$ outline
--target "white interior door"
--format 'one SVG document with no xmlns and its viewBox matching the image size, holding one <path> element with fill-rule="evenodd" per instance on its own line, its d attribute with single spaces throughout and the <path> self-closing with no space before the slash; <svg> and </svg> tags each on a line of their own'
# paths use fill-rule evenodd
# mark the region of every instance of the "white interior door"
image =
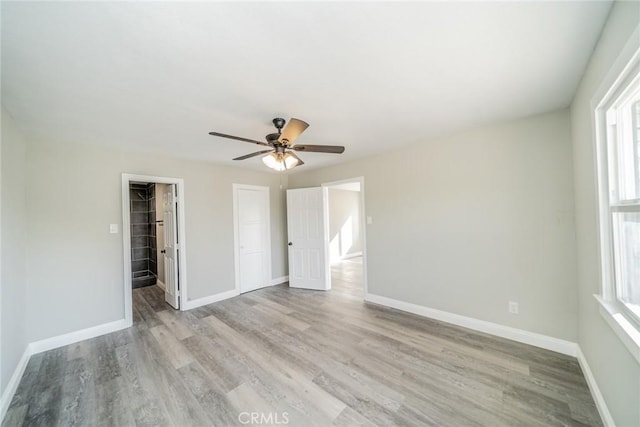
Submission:
<svg viewBox="0 0 640 427">
<path fill-rule="evenodd" d="M 319 290 L 328 290 L 331 286 L 328 259 L 328 238 L 326 202 L 326 189 L 319 187 L 313 188 L 287 190 L 287 209 L 289 256 L 289 285 L 292 287 Z"/>
<path fill-rule="evenodd" d="M 269 235 L 270 231 L 269 218 L 269 187 L 234 185 L 235 198 L 236 254 L 237 263 L 236 268 L 237 280 L 240 294 L 270 285 L 270 240 Z"/>
<path fill-rule="evenodd" d="M 176 210 L 176 187 L 173 183 L 165 186 L 163 194 L 163 215 L 164 237 L 164 246 L 163 250 L 164 256 L 165 298 L 165 301 L 173 307 L 179 310 L 179 282 L 178 259 L 178 252 L 179 248 L 178 241 Z"/>
</svg>

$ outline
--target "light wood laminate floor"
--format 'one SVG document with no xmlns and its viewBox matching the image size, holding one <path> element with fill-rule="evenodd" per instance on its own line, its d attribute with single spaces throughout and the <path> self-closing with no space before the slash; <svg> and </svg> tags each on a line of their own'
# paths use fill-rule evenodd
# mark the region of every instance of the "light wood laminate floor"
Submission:
<svg viewBox="0 0 640 427">
<path fill-rule="evenodd" d="M 174 311 L 163 302 L 162 293 L 156 286 L 134 290 L 135 322 L 132 328 L 32 356 L 3 424 L 5 426 L 137 425 L 210 426 L 244 425 L 254 412 L 266 417 L 257 421 L 285 422 L 295 426 L 328 425 L 548 426 L 553 425 L 602 425 L 579 366 L 574 358 L 362 302 L 361 266 L 356 258 L 332 267 L 335 288 L 330 292 L 304 291 L 281 286 L 267 288 L 186 312 Z"/>
</svg>

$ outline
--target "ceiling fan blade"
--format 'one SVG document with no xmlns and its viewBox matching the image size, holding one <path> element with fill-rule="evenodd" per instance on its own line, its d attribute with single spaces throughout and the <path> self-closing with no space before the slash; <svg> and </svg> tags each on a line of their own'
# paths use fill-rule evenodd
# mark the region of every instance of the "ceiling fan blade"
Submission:
<svg viewBox="0 0 640 427">
<path fill-rule="evenodd" d="M 297 159 L 298 162 L 296 166 L 300 166 L 304 164 L 304 163 L 294 152 L 290 151 L 288 151 L 289 154 L 296 159 Z"/>
<path fill-rule="evenodd" d="M 244 138 L 236 136 L 230 135 L 214 132 L 209 132 L 209 134 L 213 136 L 217 136 L 232 139 L 247 142 L 265 146 L 271 146 L 271 145 L 265 142 Z"/>
<path fill-rule="evenodd" d="M 292 117 L 283 130 L 281 135 L 278 140 L 283 144 L 292 145 L 297 137 L 306 130 L 309 124 L 301 120 Z"/>
<path fill-rule="evenodd" d="M 264 150 L 262 151 L 256 152 L 242 156 L 232 159 L 234 160 L 243 160 L 260 155 L 274 151 L 272 150 Z"/>
<path fill-rule="evenodd" d="M 335 153 L 340 154 L 345 151 L 345 147 L 343 146 L 316 145 L 296 145 L 290 148 L 293 150 L 310 152 L 331 153 Z"/>
</svg>

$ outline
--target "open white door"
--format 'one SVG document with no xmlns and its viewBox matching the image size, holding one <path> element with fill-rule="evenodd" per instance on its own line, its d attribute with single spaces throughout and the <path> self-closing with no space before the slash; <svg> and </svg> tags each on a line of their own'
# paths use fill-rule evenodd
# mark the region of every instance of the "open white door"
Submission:
<svg viewBox="0 0 640 427">
<path fill-rule="evenodd" d="M 178 249 L 178 241 L 176 211 L 176 187 L 173 183 L 165 186 L 163 194 L 163 211 L 164 239 L 165 245 L 163 250 L 164 258 L 165 286 L 166 286 L 165 295 L 165 301 L 173 307 L 179 310 Z"/>
<path fill-rule="evenodd" d="M 328 258 L 328 236 L 326 212 L 326 189 L 320 187 L 311 188 L 287 190 L 287 209 L 289 256 L 289 285 L 292 287 L 319 290 L 329 290 L 331 285 Z"/>
</svg>

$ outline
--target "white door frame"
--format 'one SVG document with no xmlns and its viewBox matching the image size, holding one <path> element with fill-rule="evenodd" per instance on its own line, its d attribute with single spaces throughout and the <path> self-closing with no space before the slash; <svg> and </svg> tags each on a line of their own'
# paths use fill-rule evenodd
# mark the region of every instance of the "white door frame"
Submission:
<svg viewBox="0 0 640 427">
<path fill-rule="evenodd" d="M 233 190 L 233 208 L 234 230 L 234 255 L 235 289 L 238 296 L 241 292 L 240 285 L 240 268 L 239 261 L 240 257 L 239 238 L 239 225 L 238 190 L 245 190 L 260 191 L 266 193 L 266 197 L 267 203 L 265 211 L 266 223 L 266 235 L 267 269 L 266 286 L 272 285 L 271 244 L 270 200 L 270 188 L 266 186 L 259 186 L 234 183 L 232 186 Z"/>
<path fill-rule="evenodd" d="M 174 178 L 142 175 L 122 173 L 122 204 L 123 224 L 122 228 L 124 256 L 124 286 L 125 320 L 128 327 L 133 325 L 132 298 L 131 259 L 130 202 L 129 186 L 131 182 L 143 182 L 163 184 L 175 184 L 177 188 L 177 214 L 178 216 L 177 227 L 180 242 L 178 247 L 179 253 L 178 261 L 179 273 L 180 299 L 180 310 L 185 312 L 188 299 L 187 294 L 187 274 L 186 251 L 186 234 L 184 200 L 184 180 L 181 178 Z"/>
<path fill-rule="evenodd" d="M 362 238 L 362 248 L 363 270 L 364 298 L 366 299 L 368 292 L 367 265 L 367 237 L 366 239 L 367 228 L 365 206 L 365 180 L 363 176 L 352 178 L 320 184 L 326 191 L 330 187 L 342 184 L 357 182 L 360 183 L 360 219 Z M 325 203 L 325 212 L 328 212 L 328 207 L 329 201 L 327 196 Z M 329 281 L 331 281 L 330 266 L 330 262 L 328 262 L 326 267 L 329 272 Z M 329 246 L 328 235 L 326 245 Z M 329 220 L 327 214 L 327 222 Z"/>
</svg>

